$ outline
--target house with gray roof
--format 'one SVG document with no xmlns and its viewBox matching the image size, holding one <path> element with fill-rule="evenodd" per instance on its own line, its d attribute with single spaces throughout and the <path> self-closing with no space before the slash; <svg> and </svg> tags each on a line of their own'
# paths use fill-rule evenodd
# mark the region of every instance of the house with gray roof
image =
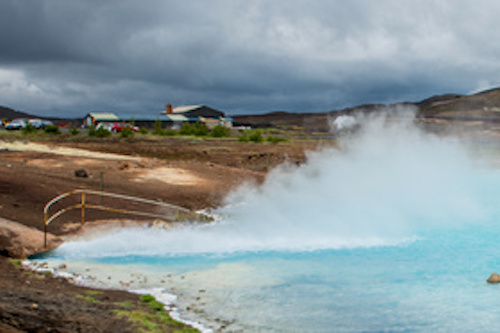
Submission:
<svg viewBox="0 0 500 333">
<path fill-rule="evenodd" d="M 167 104 L 165 109 L 161 114 L 171 118 L 172 118 L 174 122 L 181 122 L 185 121 L 196 122 L 201 122 L 206 124 L 210 129 L 218 125 L 223 125 L 227 127 L 232 127 L 233 119 L 225 116 L 224 112 L 215 109 L 204 105 L 192 105 L 180 106 L 173 108 L 171 104 Z"/>
</svg>

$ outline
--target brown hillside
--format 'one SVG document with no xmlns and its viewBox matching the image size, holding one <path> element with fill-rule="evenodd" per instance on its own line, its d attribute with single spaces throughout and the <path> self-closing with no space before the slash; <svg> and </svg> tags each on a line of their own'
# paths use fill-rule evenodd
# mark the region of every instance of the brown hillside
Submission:
<svg viewBox="0 0 500 333">
<path fill-rule="evenodd" d="M 236 126 L 240 125 L 263 128 L 270 127 L 275 127 L 284 129 L 288 129 L 296 127 L 301 127 L 307 132 L 327 132 L 329 129 L 328 121 L 329 115 L 328 113 L 299 113 L 277 112 L 274 112 L 262 115 L 255 115 L 233 116 Z"/>
<path fill-rule="evenodd" d="M 424 100 L 420 105 L 420 115 L 426 117 L 430 117 L 447 118 L 459 120 L 487 120 L 500 121 L 500 89 L 494 89 L 467 96 L 451 95 L 444 95 L 450 97 L 441 99 L 437 98 L 429 103 L 424 103 Z"/>
<path fill-rule="evenodd" d="M 244 125 L 254 127 L 276 127 L 281 128 L 302 127 L 307 133 L 316 132 L 329 132 L 329 120 L 340 115 L 377 112 L 383 110 L 391 112 L 397 110 L 401 110 L 401 107 L 413 107 L 419 109 L 417 117 L 428 119 L 437 119 L 449 121 L 467 121 L 500 122 L 500 88 L 498 88 L 471 95 L 446 94 L 433 96 L 419 102 L 413 103 L 399 103 L 387 105 L 381 104 L 368 104 L 340 110 L 335 110 L 323 113 L 298 113 L 276 112 L 260 115 L 255 115 L 233 116 L 237 125 Z"/>
</svg>

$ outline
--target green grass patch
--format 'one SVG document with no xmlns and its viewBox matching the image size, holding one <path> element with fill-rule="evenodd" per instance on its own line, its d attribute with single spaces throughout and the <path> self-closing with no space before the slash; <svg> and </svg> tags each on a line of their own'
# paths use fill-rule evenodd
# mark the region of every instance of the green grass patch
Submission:
<svg viewBox="0 0 500 333">
<path fill-rule="evenodd" d="M 166 311 L 160 311 L 152 314 L 145 311 L 135 310 L 130 311 L 126 310 L 114 310 L 115 314 L 120 317 L 126 317 L 131 322 L 132 322 L 139 332 L 145 332 L 158 333 L 167 331 L 170 332 L 177 332 L 182 333 L 199 332 L 197 329 L 190 327 L 171 318 Z"/>
<path fill-rule="evenodd" d="M 147 294 L 143 295 L 141 295 L 140 300 L 146 303 L 147 302 L 150 309 L 156 311 L 160 311 L 164 309 L 164 304 L 156 300 L 154 296 Z"/>
<path fill-rule="evenodd" d="M 99 303 L 101 302 L 97 300 L 93 297 L 91 296 L 79 295 L 74 296 L 78 299 L 84 300 L 95 304 Z"/>
<path fill-rule="evenodd" d="M 85 293 L 89 295 L 99 295 L 103 294 L 103 292 L 98 290 L 86 290 Z"/>
<path fill-rule="evenodd" d="M 150 302 L 156 300 L 154 296 L 147 294 L 140 296 L 140 300 L 144 302 Z"/>
<path fill-rule="evenodd" d="M 152 310 L 156 311 L 160 311 L 164 309 L 164 304 L 156 300 L 149 302 L 149 308 Z"/>
<path fill-rule="evenodd" d="M 18 259 L 11 259 L 9 260 L 11 264 L 17 267 L 20 267 L 22 264 L 22 260 Z"/>
<path fill-rule="evenodd" d="M 285 138 L 278 136 L 268 136 L 265 141 L 275 144 L 282 142 L 288 142 L 289 140 Z"/>
<path fill-rule="evenodd" d="M 158 332 L 173 332 L 184 333 L 199 332 L 198 330 L 186 325 L 171 318 L 167 311 L 164 308 L 164 304 L 156 300 L 154 296 L 148 294 L 139 296 L 140 302 L 135 304 L 131 301 L 127 301 L 113 304 L 124 309 L 116 309 L 112 311 L 119 317 L 125 317 L 130 322 L 131 322 L 138 332 L 150 332 L 154 333 Z"/>
</svg>

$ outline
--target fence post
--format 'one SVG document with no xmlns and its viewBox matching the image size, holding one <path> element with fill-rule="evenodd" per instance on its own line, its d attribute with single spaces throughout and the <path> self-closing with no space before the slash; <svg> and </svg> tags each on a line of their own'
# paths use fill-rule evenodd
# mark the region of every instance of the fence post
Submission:
<svg viewBox="0 0 500 333">
<path fill-rule="evenodd" d="M 47 214 L 48 216 L 47 212 L 44 212 L 44 250 L 47 246 L 47 227 L 48 229 L 47 222 Z"/>
<path fill-rule="evenodd" d="M 101 191 L 100 196 L 100 205 L 102 205 L 103 199 L 102 193 L 103 191 L 103 172 L 100 172 L 100 193 Z"/>
<path fill-rule="evenodd" d="M 81 199 L 81 224 L 83 225 L 85 222 L 85 208 L 86 196 L 85 192 L 82 192 Z"/>
</svg>

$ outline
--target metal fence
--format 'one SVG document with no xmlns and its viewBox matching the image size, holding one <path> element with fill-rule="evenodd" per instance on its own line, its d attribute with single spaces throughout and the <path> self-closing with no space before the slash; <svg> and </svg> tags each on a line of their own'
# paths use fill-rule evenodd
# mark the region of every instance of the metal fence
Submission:
<svg viewBox="0 0 500 333">
<path fill-rule="evenodd" d="M 85 224 L 85 215 L 86 209 L 94 209 L 132 215 L 157 218 L 169 221 L 189 220 L 198 221 L 202 220 L 207 221 L 207 218 L 202 215 L 195 213 L 188 209 L 178 206 L 158 201 L 125 195 L 93 190 L 83 189 L 75 189 L 75 190 L 59 195 L 48 202 L 45 206 L 43 211 L 44 217 L 44 246 L 46 249 L 47 243 L 47 236 L 49 224 L 64 213 L 72 210 L 81 209 L 81 225 Z M 102 197 L 107 197 L 135 202 L 163 208 L 166 208 L 166 211 L 160 214 L 156 213 L 118 208 L 109 207 L 102 204 L 90 204 L 86 198 L 91 195 L 99 196 L 102 200 Z M 68 206 L 59 210 L 51 215 L 49 215 L 49 211 L 52 206 L 63 199 L 75 195 L 80 195 L 80 202 L 76 204 Z"/>
</svg>

